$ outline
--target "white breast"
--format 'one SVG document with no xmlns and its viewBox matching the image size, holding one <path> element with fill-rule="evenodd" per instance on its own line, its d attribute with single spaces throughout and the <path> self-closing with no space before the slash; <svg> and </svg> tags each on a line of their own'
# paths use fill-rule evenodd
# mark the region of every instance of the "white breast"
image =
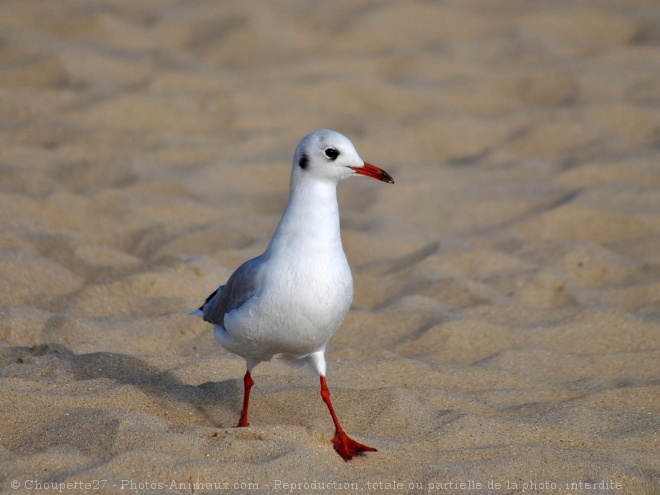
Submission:
<svg viewBox="0 0 660 495">
<path fill-rule="evenodd" d="M 251 356 L 255 352 L 273 354 L 305 355 L 323 349 L 334 332 L 341 324 L 349 309 L 353 298 L 353 285 L 351 273 L 343 250 L 340 255 L 329 257 L 310 255 L 278 260 L 268 260 L 269 269 L 265 274 L 261 291 L 245 305 L 225 316 L 225 330 L 242 349 L 229 349 L 242 355 L 248 351 Z"/>
</svg>

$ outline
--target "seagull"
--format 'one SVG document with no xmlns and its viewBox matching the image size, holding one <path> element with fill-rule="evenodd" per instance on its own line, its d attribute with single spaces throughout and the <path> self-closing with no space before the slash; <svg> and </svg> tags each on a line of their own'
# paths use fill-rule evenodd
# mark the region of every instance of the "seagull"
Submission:
<svg viewBox="0 0 660 495">
<path fill-rule="evenodd" d="M 326 379 L 325 349 L 330 339 L 348 313 L 353 297 L 353 283 L 351 271 L 341 243 L 339 212 L 336 193 L 338 181 L 360 175 L 393 184 L 393 179 L 387 172 L 362 160 L 349 139 L 335 131 L 324 129 L 312 133 L 303 138 L 295 150 L 291 175 L 289 200 L 279 223 L 264 253 L 242 264 L 223 285 L 210 295 L 199 309 L 192 312 L 214 326 L 214 336 L 225 349 L 245 359 L 247 371 L 244 376 L 244 391 L 243 406 L 237 427 L 249 427 L 248 410 L 251 389 L 254 384 L 251 374 L 257 364 L 279 358 L 290 364 L 307 367 L 319 374 L 322 398 L 329 410 L 336 431 L 332 442 L 337 453 L 346 461 L 364 452 L 377 450 L 351 439 L 343 430 L 332 405 Z"/>
</svg>

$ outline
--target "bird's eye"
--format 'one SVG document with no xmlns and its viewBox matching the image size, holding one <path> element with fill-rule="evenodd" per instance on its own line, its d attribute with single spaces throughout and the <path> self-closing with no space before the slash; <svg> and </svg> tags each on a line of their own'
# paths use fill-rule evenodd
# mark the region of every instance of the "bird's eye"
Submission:
<svg viewBox="0 0 660 495">
<path fill-rule="evenodd" d="M 339 155 L 340 154 L 338 150 L 334 148 L 330 147 L 326 149 L 325 148 L 324 153 L 326 157 L 332 160 L 335 160 Z"/>
</svg>

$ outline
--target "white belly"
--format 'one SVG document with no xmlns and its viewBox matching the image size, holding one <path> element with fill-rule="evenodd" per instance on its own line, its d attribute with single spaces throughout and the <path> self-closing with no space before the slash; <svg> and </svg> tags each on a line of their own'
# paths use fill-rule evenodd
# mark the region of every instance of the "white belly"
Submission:
<svg viewBox="0 0 660 495">
<path fill-rule="evenodd" d="M 353 283 L 349 266 L 343 253 L 327 260 L 309 255 L 297 260 L 284 260 L 280 263 L 271 263 L 263 281 L 262 290 L 240 308 L 226 315 L 224 321 L 225 334 L 215 335 L 227 349 L 246 358 L 255 357 L 266 360 L 277 354 L 300 356 L 323 350 L 331 336 L 341 324 L 349 309 L 353 298 Z"/>
</svg>

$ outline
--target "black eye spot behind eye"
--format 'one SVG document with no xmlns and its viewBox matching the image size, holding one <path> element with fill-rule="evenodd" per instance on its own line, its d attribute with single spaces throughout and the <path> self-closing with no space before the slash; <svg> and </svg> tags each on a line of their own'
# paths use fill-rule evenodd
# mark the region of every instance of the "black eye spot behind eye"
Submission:
<svg viewBox="0 0 660 495">
<path fill-rule="evenodd" d="M 307 155 L 303 153 L 300 158 L 299 161 L 298 165 L 299 165 L 301 169 L 305 170 L 308 167 L 309 159 Z"/>
<path fill-rule="evenodd" d="M 332 160 L 334 160 L 338 157 L 340 153 L 337 149 L 331 147 L 324 150 L 324 153 L 326 157 Z"/>
</svg>

